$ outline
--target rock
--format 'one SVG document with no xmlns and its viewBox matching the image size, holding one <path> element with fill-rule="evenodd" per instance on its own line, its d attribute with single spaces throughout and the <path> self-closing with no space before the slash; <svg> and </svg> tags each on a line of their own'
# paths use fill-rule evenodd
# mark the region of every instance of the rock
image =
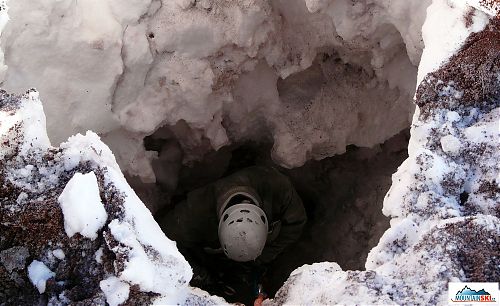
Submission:
<svg viewBox="0 0 500 306">
<path fill-rule="evenodd" d="M 21 246 L 17 246 L 1 251 L 0 254 L 0 261 L 10 274 L 14 270 L 23 270 L 26 266 L 26 260 L 29 255 L 29 250 L 25 247 Z"/>
</svg>

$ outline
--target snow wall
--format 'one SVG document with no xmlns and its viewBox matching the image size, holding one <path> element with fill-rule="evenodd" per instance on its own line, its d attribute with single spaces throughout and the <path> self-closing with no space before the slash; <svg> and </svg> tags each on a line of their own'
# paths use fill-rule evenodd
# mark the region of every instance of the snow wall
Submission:
<svg viewBox="0 0 500 306">
<path fill-rule="evenodd" d="M 430 1 L 347 1 L 310 0 L 166 1 L 134 0 L 124 5 L 118 0 L 94 1 L 37 1 L 18 0 L 8 2 L 10 20 L 2 33 L 1 43 L 4 53 L 3 88 L 11 92 L 24 92 L 31 87 L 37 88 L 44 103 L 49 137 L 55 145 L 75 134 L 91 130 L 99 134 L 112 149 L 122 170 L 147 182 L 155 182 L 155 174 L 150 163 L 159 154 L 144 150 L 143 138 L 156 132 L 156 138 L 176 138 L 182 145 L 184 162 L 201 158 L 207 152 L 235 142 L 250 140 L 273 142 L 272 155 L 277 164 L 295 168 L 310 159 L 318 159 L 344 152 L 348 144 L 369 147 L 382 142 L 408 126 L 414 109 L 412 101 L 423 44 L 421 30 Z"/>
</svg>

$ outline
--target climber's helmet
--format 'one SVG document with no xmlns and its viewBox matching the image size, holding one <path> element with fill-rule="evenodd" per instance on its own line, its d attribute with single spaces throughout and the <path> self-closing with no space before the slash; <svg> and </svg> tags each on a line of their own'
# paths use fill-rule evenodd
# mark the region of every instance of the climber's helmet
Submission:
<svg viewBox="0 0 500 306">
<path fill-rule="evenodd" d="M 226 206 L 220 217 L 218 230 L 218 234 L 222 249 L 227 257 L 238 262 L 245 262 L 254 260 L 261 254 L 266 242 L 268 227 L 268 222 L 265 212 L 257 205 L 260 203 L 253 203 L 255 199 L 243 200 L 236 204 Z"/>
</svg>

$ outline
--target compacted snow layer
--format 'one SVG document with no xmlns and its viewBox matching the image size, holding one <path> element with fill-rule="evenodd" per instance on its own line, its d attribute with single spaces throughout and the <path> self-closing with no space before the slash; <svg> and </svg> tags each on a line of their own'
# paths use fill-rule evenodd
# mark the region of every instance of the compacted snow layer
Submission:
<svg viewBox="0 0 500 306">
<path fill-rule="evenodd" d="M 344 152 L 347 145 L 372 146 L 382 142 L 408 126 L 413 107 L 411 100 L 414 93 L 417 68 L 423 46 L 421 30 L 430 0 L 399 1 L 379 0 L 372 1 L 328 0 L 321 1 L 287 0 L 226 0 L 180 1 L 134 0 L 125 5 L 119 0 L 63 1 L 41 1 L 17 0 L 8 2 L 10 20 L 2 33 L 1 44 L 8 69 L 2 79 L 4 88 L 13 92 L 22 92 L 32 85 L 40 92 L 48 118 L 48 134 L 56 145 L 73 134 L 90 129 L 103 136 L 104 141 L 110 145 L 124 171 L 140 177 L 144 182 L 154 182 L 155 174 L 150 163 L 158 154 L 144 150 L 143 139 L 165 126 L 169 132 L 157 136 L 181 141 L 185 162 L 203 156 L 206 152 L 232 143 L 250 140 L 273 140 L 273 160 L 286 167 L 297 167 L 312 159 L 318 159 Z"/>
</svg>

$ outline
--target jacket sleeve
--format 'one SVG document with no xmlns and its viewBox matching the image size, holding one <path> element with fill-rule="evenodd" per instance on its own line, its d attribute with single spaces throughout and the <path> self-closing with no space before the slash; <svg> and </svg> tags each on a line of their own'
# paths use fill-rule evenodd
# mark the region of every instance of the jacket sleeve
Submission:
<svg viewBox="0 0 500 306">
<path fill-rule="evenodd" d="M 305 210 L 301 200 L 294 188 L 291 187 L 284 198 L 282 203 L 281 216 L 280 220 L 281 224 L 281 228 L 277 237 L 275 240 L 266 245 L 261 255 L 256 260 L 266 265 L 272 261 L 289 245 L 295 242 L 300 238 L 303 228 L 307 221 L 307 218 Z"/>
<path fill-rule="evenodd" d="M 160 218 L 158 222 L 160 226 L 168 238 L 177 242 L 178 247 L 190 248 L 196 246 L 197 241 L 191 228 L 187 225 L 189 221 L 190 215 L 192 208 L 186 200 L 176 205 L 176 207 Z"/>
<path fill-rule="evenodd" d="M 177 204 L 174 208 L 161 218 L 159 218 L 158 223 L 168 238 L 177 242 L 178 245 L 184 248 L 188 248 L 199 247 L 203 248 L 214 241 L 218 243 L 217 228 L 217 219 L 213 204 L 209 205 L 213 200 L 213 192 L 211 186 L 207 186 L 193 191 L 189 193 L 186 200 Z"/>
</svg>

